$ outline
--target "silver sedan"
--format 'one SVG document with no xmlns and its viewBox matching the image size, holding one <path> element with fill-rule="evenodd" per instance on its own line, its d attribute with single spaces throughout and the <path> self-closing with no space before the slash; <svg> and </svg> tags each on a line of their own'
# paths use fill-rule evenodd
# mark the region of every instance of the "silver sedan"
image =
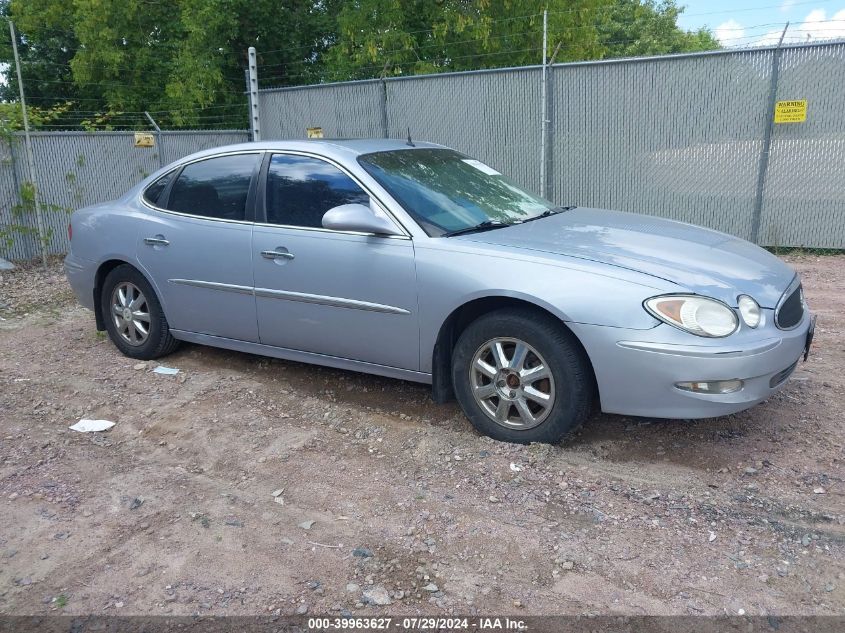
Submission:
<svg viewBox="0 0 845 633">
<path fill-rule="evenodd" d="M 555 442 L 584 421 L 595 401 L 604 412 L 667 418 L 701 418 L 733 413 L 759 403 L 781 387 L 809 348 L 814 324 L 795 271 L 760 247 L 718 232 L 648 216 L 554 204 L 523 190 L 490 166 L 440 145 L 392 140 L 254 142 L 197 153 L 165 167 L 116 201 L 75 211 L 69 229 L 72 244 L 64 266 L 74 291 L 121 352 L 132 358 L 151 359 L 170 353 L 183 341 L 431 384 L 437 402 L 456 397 L 475 428 L 496 439 L 519 442 Z"/>
</svg>

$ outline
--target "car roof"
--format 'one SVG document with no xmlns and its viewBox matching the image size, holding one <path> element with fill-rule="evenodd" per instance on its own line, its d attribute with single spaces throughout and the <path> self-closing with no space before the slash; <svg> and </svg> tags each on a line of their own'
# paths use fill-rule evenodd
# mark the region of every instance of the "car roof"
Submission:
<svg viewBox="0 0 845 633">
<path fill-rule="evenodd" d="M 176 162 L 181 163 L 195 158 L 228 152 L 254 150 L 284 150 L 315 151 L 320 154 L 328 156 L 355 156 L 368 153 L 395 150 L 402 150 L 428 148 L 437 148 L 446 149 L 445 146 L 421 141 L 412 141 L 413 145 L 409 145 L 408 139 L 369 138 L 371 139 L 305 139 L 273 140 L 244 143 L 215 147 L 185 157 Z"/>
</svg>

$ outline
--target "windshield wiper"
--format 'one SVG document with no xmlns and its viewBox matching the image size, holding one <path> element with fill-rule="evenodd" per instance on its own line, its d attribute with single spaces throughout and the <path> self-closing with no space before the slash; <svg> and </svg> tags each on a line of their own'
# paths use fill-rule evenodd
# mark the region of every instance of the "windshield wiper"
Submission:
<svg viewBox="0 0 845 633">
<path fill-rule="evenodd" d="M 572 206 L 560 206 L 551 208 L 545 211 L 540 214 L 524 220 L 523 219 L 521 223 L 529 222 L 535 220 L 551 216 L 556 214 L 565 212 L 576 208 L 574 205 Z"/>
<path fill-rule="evenodd" d="M 475 225 L 443 233 L 440 237 L 450 237 L 475 232 L 479 232 L 509 226 L 511 224 L 495 220 L 485 220 Z"/>
</svg>

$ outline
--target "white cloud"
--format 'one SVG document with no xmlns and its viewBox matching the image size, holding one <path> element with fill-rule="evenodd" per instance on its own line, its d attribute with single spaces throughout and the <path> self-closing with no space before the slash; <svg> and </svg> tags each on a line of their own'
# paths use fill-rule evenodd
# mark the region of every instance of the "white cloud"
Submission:
<svg viewBox="0 0 845 633">
<path fill-rule="evenodd" d="M 817 9 L 810 12 L 803 21 L 794 27 L 796 32 L 797 37 L 792 39 L 798 40 L 803 39 L 811 40 L 845 38 L 845 8 L 833 14 L 828 18 L 824 9 Z M 787 34 L 794 30 L 791 25 Z"/>
<path fill-rule="evenodd" d="M 845 9 L 840 10 L 828 17 L 826 9 L 814 9 L 808 13 L 802 21 L 790 24 L 784 39 L 784 43 L 796 43 L 845 38 Z M 765 46 L 776 45 L 780 39 L 784 28 L 773 29 L 756 36 L 752 33 L 747 35 L 748 29 L 732 19 L 718 26 L 714 31 L 715 36 L 725 47 L 736 46 Z"/>
<path fill-rule="evenodd" d="M 716 27 L 713 32 L 717 40 L 725 46 L 730 46 L 733 41 L 737 41 L 738 38 L 742 38 L 745 34 L 745 30 L 740 23 L 733 19 L 729 19 Z"/>
<path fill-rule="evenodd" d="M 783 12 L 787 12 L 791 10 L 795 4 L 796 4 L 797 0 L 784 0 L 781 5 L 780 10 Z"/>
</svg>

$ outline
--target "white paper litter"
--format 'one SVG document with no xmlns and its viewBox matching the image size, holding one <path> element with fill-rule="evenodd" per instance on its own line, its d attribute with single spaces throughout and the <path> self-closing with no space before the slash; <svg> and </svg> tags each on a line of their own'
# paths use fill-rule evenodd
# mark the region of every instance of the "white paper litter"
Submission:
<svg viewBox="0 0 845 633">
<path fill-rule="evenodd" d="M 155 373 L 165 375 L 174 375 L 178 374 L 180 370 L 176 368 L 172 368 L 163 366 L 157 366 L 152 372 Z"/>
<path fill-rule="evenodd" d="M 520 472 L 522 469 L 522 467 L 514 463 L 510 463 L 510 470 L 514 472 Z"/>
<path fill-rule="evenodd" d="M 107 430 L 114 426 L 116 423 L 106 420 L 101 420 L 81 419 L 79 422 L 69 427 L 69 429 L 79 432 L 98 432 Z"/>
</svg>

